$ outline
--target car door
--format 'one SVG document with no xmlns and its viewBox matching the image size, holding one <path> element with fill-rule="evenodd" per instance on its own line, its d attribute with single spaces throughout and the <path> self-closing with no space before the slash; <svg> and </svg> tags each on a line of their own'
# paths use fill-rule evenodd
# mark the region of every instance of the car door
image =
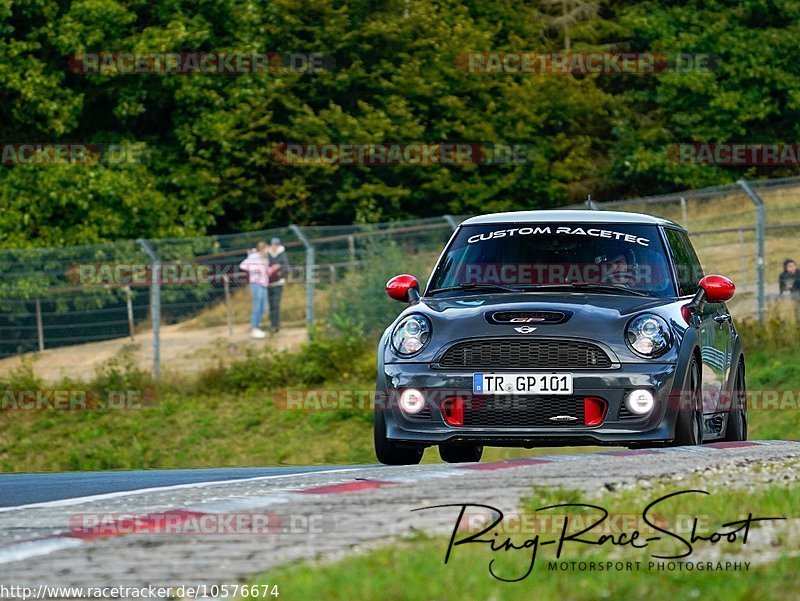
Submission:
<svg viewBox="0 0 800 601">
<path fill-rule="evenodd" d="M 723 398 L 724 388 L 728 371 L 728 344 L 730 327 L 726 308 L 724 303 L 705 303 L 702 314 L 702 326 L 704 342 L 701 351 L 703 368 L 704 411 L 709 414 L 718 411 Z"/>
<path fill-rule="evenodd" d="M 699 339 L 702 361 L 702 384 L 704 413 L 711 413 L 717 411 L 720 404 L 727 373 L 729 369 L 729 358 L 730 320 L 725 303 L 704 303 L 700 316 Z M 699 281 L 704 276 L 701 265 L 686 233 L 680 230 L 665 228 L 665 232 L 678 277 L 679 292 L 682 297 L 692 296 L 696 293 Z"/>
</svg>

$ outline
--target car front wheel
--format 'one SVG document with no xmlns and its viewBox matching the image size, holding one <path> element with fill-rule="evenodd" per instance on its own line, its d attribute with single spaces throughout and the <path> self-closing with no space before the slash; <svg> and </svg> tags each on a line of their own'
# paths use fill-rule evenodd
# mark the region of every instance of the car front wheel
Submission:
<svg viewBox="0 0 800 601">
<path fill-rule="evenodd" d="M 397 443 L 387 438 L 385 417 L 383 411 L 376 411 L 374 415 L 374 447 L 378 461 L 387 465 L 414 465 L 419 464 L 423 456 L 424 448 L 406 447 L 398 445 Z"/>
<path fill-rule="evenodd" d="M 743 360 L 738 365 L 734 381 L 734 390 L 731 399 L 732 405 L 729 412 L 724 441 L 743 441 L 747 440 L 747 417 L 746 394 L 745 367 Z"/>
<path fill-rule="evenodd" d="M 696 357 L 693 357 L 690 363 L 680 400 L 674 441 L 674 445 L 682 446 L 693 445 L 691 446 L 701 445 L 703 441 L 703 405 L 701 391 L 701 384 L 700 369 Z"/>
</svg>

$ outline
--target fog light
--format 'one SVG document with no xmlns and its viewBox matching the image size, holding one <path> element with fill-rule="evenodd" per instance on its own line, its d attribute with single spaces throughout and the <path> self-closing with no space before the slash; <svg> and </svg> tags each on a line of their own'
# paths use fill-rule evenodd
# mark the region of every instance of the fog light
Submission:
<svg viewBox="0 0 800 601">
<path fill-rule="evenodd" d="M 654 396 L 649 390 L 643 389 L 638 389 L 629 393 L 625 401 L 626 406 L 633 414 L 642 415 L 649 413 L 653 409 L 654 403 Z"/>
<path fill-rule="evenodd" d="M 424 397 L 420 391 L 415 389 L 406 389 L 401 394 L 399 404 L 401 409 L 406 413 L 411 414 L 415 414 L 421 411 L 425 405 L 425 401 Z"/>
</svg>

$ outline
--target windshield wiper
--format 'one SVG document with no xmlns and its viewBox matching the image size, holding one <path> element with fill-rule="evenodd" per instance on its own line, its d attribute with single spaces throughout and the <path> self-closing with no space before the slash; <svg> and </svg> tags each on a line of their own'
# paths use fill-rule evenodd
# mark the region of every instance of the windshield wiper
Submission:
<svg viewBox="0 0 800 601">
<path fill-rule="evenodd" d="M 513 287 L 496 284 L 478 283 L 464 283 L 457 286 L 446 287 L 432 290 L 427 294 L 430 295 L 441 292 L 445 292 L 461 290 L 467 291 L 472 290 L 488 290 L 508 292 L 518 292 L 522 289 Z"/>
<path fill-rule="evenodd" d="M 558 288 L 562 289 L 579 288 L 586 290 L 616 292 L 620 292 L 632 295 L 644 297 L 651 296 L 647 293 L 632 289 L 621 285 L 603 284 L 596 284 L 585 282 L 571 282 L 567 284 L 537 286 L 544 288 Z"/>
</svg>

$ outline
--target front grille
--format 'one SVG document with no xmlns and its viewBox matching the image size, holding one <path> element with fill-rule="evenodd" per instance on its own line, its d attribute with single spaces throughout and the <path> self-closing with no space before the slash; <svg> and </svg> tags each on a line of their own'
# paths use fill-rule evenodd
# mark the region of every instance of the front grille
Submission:
<svg viewBox="0 0 800 601">
<path fill-rule="evenodd" d="M 499 395 L 495 396 L 472 397 L 469 406 L 464 408 L 464 427 L 530 428 L 535 427 L 584 427 L 584 398 L 575 396 L 553 396 L 555 397 Z M 554 417 L 574 417 L 575 421 L 550 420 Z"/>
<path fill-rule="evenodd" d="M 565 322 L 569 316 L 565 313 L 560 311 L 497 311 L 486 315 L 491 323 L 507 324 L 510 323 L 528 323 L 559 324 Z M 516 322 L 511 320 L 517 320 Z"/>
<path fill-rule="evenodd" d="M 607 368 L 611 366 L 611 360 L 603 350 L 596 345 L 586 342 L 542 339 L 506 340 L 481 339 L 457 343 L 448 349 L 442 357 L 439 363 L 442 368 L 467 368 L 486 369 L 491 368 L 514 369 L 524 368 L 535 369 L 550 369 L 554 368 L 579 369 Z"/>
</svg>

